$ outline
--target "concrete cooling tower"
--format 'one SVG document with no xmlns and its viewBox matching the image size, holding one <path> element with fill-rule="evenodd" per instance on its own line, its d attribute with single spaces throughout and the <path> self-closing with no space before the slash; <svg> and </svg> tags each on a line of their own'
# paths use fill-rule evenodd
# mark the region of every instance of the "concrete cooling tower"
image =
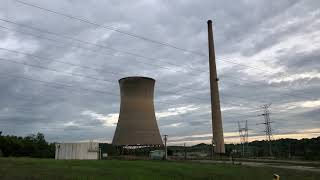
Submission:
<svg viewBox="0 0 320 180">
<path fill-rule="evenodd" d="M 163 144 L 157 124 L 155 115 L 153 99 L 154 95 L 154 90 L 155 80 L 151 78 L 143 77 L 127 77 L 119 80 L 121 96 L 120 112 L 118 121 L 112 144 L 117 146 L 128 145 L 163 145 Z"/>
</svg>

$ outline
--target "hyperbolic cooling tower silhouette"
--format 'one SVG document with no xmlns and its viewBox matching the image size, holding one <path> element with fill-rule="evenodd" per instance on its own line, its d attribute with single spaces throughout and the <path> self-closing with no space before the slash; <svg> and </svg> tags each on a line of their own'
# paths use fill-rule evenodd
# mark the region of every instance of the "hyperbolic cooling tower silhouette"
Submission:
<svg viewBox="0 0 320 180">
<path fill-rule="evenodd" d="M 120 89 L 121 93 L 121 99 L 120 112 L 118 121 L 112 144 L 117 145 L 161 145 L 163 144 L 157 124 L 155 115 L 153 99 L 155 80 L 151 78 L 143 77 L 127 77 L 119 80 Z"/>
</svg>

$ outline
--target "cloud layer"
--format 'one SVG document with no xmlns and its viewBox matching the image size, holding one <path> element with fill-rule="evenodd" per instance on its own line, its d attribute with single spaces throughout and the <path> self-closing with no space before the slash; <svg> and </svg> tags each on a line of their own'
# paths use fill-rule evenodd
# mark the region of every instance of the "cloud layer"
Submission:
<svg viewBox="0 0 320 180">
<path fill-rule="evenodd" d="M 120 103 L 118 80 L 125 76 L 147 76 L 156 79 L 155 96 L 155 105 L 159 128 L 162 134 L 168 134 L 172 144 L 186 143 L 191 144 L 210 141 L 211 128 L 210 101 L 207 57 L 198 54 L 207 54 L 207 32 L 206 21 L 213 18 L 221 101 L 226 142 L 237 142 L 237 122 L 248 120 L 251 140 L 263 138 L 264 125 L 255 125 L 263 121 L 261 105 L 271 103 L 271 116 L 275 137 L 309 137 L 318 136 L 320 102 L 320 52 L 320 2 L 308 0 L 304 1 L 289 0 L 273 2 L 260 0 L 256 1 L 242 1 L 205 0 L 200 3 L 195 1 L 163 1 L 157 0 L 121 1 L 71 1 L 47 1 L 25 0 L 29 3 L 84 19 L 125 32 L 168 43 L 181 48 L 191 50 L 198 53 L 192 53 L 146 41 L 113 31 L 22 4 L 13 0 L 0 1 L 0 129 L 5 134 L 25 135 L 42 131 L 50 141 L 80 141 L 92 139 L 111 142 L 118 116 Z"/>
</svg>

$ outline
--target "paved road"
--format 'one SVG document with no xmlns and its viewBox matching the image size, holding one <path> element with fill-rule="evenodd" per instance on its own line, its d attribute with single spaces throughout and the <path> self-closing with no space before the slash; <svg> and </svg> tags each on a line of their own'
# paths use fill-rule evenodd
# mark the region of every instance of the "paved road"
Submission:
<svg viewBox="0 0 320 180">
<path fill-rule="evenodd" d="M 298 165 L 282 164 L 263 163 L 257 162 L 240 162 L 244 165 L 251 166 L 259 167 L 257 166 L 264 167 L 271 167 L 278 168 L 289 169 L 298 170 L 307 171 L 320 172 L 320 169 L 315 167 L 307 166 Z"/>
<path fill-rule="evenodd" d="M 320 174 L 320 168 L 316 167 L 300 165 L 294 165 L 278 163 L 277 164 L 270 162 L 256 162 L 242 161 L 241 160 L 241 164 L 246 166 L 261 167 L 269 167 L 278 168 L 289 169 L 305 171 L 319 172 Z M 229 161 L 225 161 L 207 160 L 193 160 L 194 162 L 207 163 L 219 163 L 230 164 L 233 162 Z M 236 161 L 235 163 L 240 163 Z"/>
</svg>

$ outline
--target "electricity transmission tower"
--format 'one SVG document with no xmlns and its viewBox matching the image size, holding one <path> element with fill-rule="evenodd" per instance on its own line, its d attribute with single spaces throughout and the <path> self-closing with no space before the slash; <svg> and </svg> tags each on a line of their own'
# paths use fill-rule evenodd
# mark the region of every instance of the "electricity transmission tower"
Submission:
<svg viewBox="0 0 320 180">
<path fill-rule="evenodd" d="M 243 157 L 245 156 L 247 151 L 248 151 L 248 128 L 247 119 L 245 122 L 245 127 L 241 127 L 239 120 L 238 122 L 239 134 L 241 146 L 242 146 L 242 150 L 241 153 Z"/>
<path fill-rule="evenodd" d="M 269 108 L 271 104 L 266 104 L 262 106 L 264 113 L 260 115 L 263 116 L 264 116 L 264 123 L 260 123 L 265 125 L 266 141 L 268 141 L 269 147 L 269 156 L 272 156 L 272 143 L 271 145 L 272 137 L 272 131 L 271 124 L 272 122 L 270 120 L 270 113 Z"/>
</svg>

